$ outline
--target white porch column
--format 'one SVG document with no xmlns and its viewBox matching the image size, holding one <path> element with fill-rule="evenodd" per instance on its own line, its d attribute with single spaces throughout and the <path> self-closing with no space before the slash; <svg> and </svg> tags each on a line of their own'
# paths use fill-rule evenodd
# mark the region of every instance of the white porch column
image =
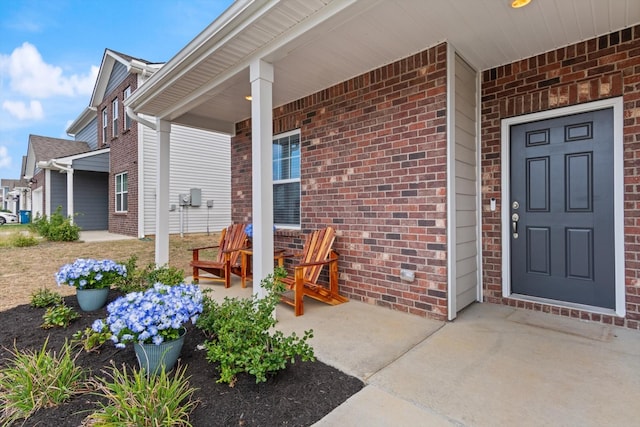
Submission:
<svg viewBox="0 0 640 427">
<path fill-rule="evenodd" d="M 67 179 L 67 216 L 69 217 L 72 224 L 74 223 L 74 169 L 70 166 L 66 171 Z"/>
<path fill-rule="evenodd" d="M 264 297 L 264 291 L 261 286 L 261 280 L 273 271 L 273 253 L 274 249 L 273 232 L 272 140 L 273 136 L 272 115 L 273 104 L 272 99 L 273 65 L 262 60 L 256 60 L 250 64 L 250 76 L 252 103 L 251 107 L 252 129 L 252 212 L 253 234 L 253 293 L 260 297 Z"/>
<path fill-rule="evenodd" d="M 45 169 L 45 205 L 43 211 L 43 216 L 49 219 L 52 212 L 51 205 L 51 169 Z"/>
<path fill-rule="evenodd" d="M 156 201 L 156 222 L 155 226 L 156 230 L 155 243 L 155 263 L 159 266 L 168 264 L 169 258 L 169 197 L 170 188 L 169 184 L 170 180 L 170 137 L 171 123 L 165 120 L 157 119 L 157 168 Z"/>
</svg>

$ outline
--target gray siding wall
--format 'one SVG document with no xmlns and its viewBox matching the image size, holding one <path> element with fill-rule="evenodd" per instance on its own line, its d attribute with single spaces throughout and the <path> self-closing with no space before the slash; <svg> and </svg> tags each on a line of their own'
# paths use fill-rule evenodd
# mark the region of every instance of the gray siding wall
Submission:
<svg viewBox="0 0 640 427">
<path fill-rule="evenodd" d="M 178 206 L 178 193 L 188 193 L 191 188 L 201 188 L 202 203 L 201 207 L 188 207 L 183 210 L 184 233 L 197 233 L 209 231 L 218 231 L 231 224 L 231 178 L 230 137 L 227 135 L 176 125 L 171 126 L 170 147 L 170 204 L 175 204 L 177 209 L 169 214 L 170 224 L 170 233 L 180 233 L 180 212 Z M 156 132 L 142 126 L 143 142 L 143 160 L 144 170 L 142 180 L 143 185 L 144 221 L 143 231 L 145 235 L 155 233 L 157 167 L 156 162 L 157 151 Z M 213 200 L 214 208 L 207 208 L 206 200 Z"/>
<path fill-rule="evenodd" d="M 86 171 L 103 172 L 109 172 L 109 152 L 100 154 L 86 157 L 80 159 L 74 160 L 72 165 L 73 169 L 78 170 Z"/>
<path fill-rule="evenodd" d="M 76 223 L 84 230 L 104 230 L 108 229 L 108 183 L 109 174 L 100 172 L 89 172 L 76 170 L 74 173 L 74 208 L 76 215 L 74 219 Z"/>
<path fill-rule="evenodd" d="M 56 171 L 51 171 L 50 178 L 51 176 L 51 190 L 50 188 L 51 206 L 49 212 L 54 213 L 59 206 L 63 207 L 62 208 L 62 212 L 63 216 L 67 217 L 67 193 L 66 195 L 67 187 L 66 181 L 67 179 L 67 175 Z"/>
<path fill-rule="evenodd" d="M 117 87 L 127 76 L 127 70 L 126 66 L 116 61 L 108 82 L 106 89 L 105 94 L 111 94 Z"/>
<path fill-rule="evenodd" d="M 477 171 L 476 130 L 477 126 L 476 115 L 476 73 L 463 59 L 456 55 L 455 61 L 455 129 L 455 187 L 456 224 L 455 237 L 455 265 L 457 297 L 457 303 L 456 312 L 477 299 L 478 263 L 478 216 Z"/>
<path fill-rule="evenodd" d="M 75 140 L 87 142 L 91 150 L 96 150 L 98 146 L 98 142 L 97 131 L 98 133 L 97 117 L 95 117 L 90 123 L 75 135 Z"/>
</svg>

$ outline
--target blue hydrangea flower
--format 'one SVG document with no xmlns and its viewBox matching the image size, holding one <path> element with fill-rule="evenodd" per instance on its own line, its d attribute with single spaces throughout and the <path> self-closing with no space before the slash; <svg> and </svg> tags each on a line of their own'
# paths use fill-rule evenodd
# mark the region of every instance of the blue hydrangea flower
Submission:
<svg viewBox="0 0 640 427">
<path fill-rule="evenodd" d="M 107 306 L 108 315 L 105 322 L 112 334 L 112 340 L 118 348 L 122 348 L 126 343 L 131 342 L 160 344 L 170 336 L 174 336 L 189 320 L 194 324 L 203 309 L 203 298 L 202 293 L 196 285 L 181 284 L 176 286 L 168 286 L 157 282 L 153 287 L 143 292 L 133 292 L 117 299 Z"/>
<path fill-rule="evenodd" d="M 126 267 L 111 260 L 105 259 L 106 260 L 86 259 L 79 258 L 73 263 L 63 265 L 55 275 L 56 281 L 58 285 L 67 284 L 82 289 L 97 289 L 109 287 L 115 280 L 121 277 L 127 277 Z"/>
</svg>

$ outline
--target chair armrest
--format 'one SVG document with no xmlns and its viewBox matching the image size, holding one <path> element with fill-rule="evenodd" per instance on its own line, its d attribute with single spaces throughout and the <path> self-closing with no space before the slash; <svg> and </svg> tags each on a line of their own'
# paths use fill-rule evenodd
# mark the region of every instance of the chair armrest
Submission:
<svg viewBox="0 0 640 427">
<path fill-rule="evenodd" d="M 209 246 L 205 247 L 193 248 L 188 249 L 188 250 L 193 251 L 197 251 L 207 249 L 212 249 L 217 248 L 220 246 L 218 245 L 214 246 Z"/>
</svg>

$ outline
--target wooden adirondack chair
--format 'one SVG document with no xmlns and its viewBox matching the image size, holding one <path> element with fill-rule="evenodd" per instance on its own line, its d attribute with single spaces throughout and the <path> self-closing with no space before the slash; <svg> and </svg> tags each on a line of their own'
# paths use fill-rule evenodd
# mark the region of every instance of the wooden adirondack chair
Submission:
<svg viewBox="0 0 640 427">
<path fill-rule="evenodd" d="M 190 266 L 193 267 L 193 279 L 196 284 L 201 277 L 224 282 L 226 288 L 230 287 L 230 280 L 231 274 L 241 275 L 241 269 L 238 261 L 239 257 L 239 250 L 247 247 L 247 236 L 245 230 L 245 224 L 232 224 L 227 228 L 222 230 L 219 245 L 191 249 L 193 256 Z M 218 248 L 217 256 L 215 260 L 210 260 L 200 259 L 200 251 Z M 219 277 L 202 276 L 198 275 L 201 270 Z"/>
<path fill-rule="evenodd" d="M 283 294 L 282 298 L 283 302 L 294 307 L 296 317 L 304 313 L 303 297 L 308 296 L 331 305 L 335 305 L 347 302 L 349 299 L 339 294 L 338 287 L 338 255 L 332 248 L 335 238 L 335 231 L 331 226 L 325 229 L 316 231 L 308 235 L 302 252 L 299 256 L 300 260 L 298 264 L 294 266 L 294 275 L 283 279 L 284 284 L 293 292 L 293 297 Z M 319 276 L 325 265 L 329 267 L 329 287 L 324 286 L 318 283 Z"/>
</svg>

